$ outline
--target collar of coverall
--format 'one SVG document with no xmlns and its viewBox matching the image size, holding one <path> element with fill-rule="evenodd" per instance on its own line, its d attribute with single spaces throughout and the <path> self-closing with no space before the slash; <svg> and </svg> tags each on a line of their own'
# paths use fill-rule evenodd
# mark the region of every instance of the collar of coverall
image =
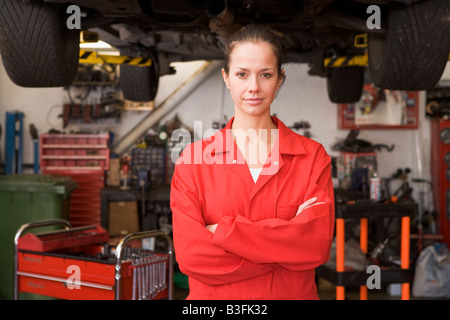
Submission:
<svg viewBox="0 0 450 320">
<path fill-rule="evenodd" d="M 305 154 L 306 152 L 301 136 L 297 134 L 288 128 L 287 128 L 285 124 L 275 116 L 271 116 L 273 122 L 278 129 L 277 141 L 279 145 L 279 150 L 280 154 L 289 154 L 294 155 Z M 231 135 L 231 126 L 235 117 L 232 117 L 224 128 L 218 131 L 213 137 L 221 134 L 225 138 L 222 144 L 216 144 L 214 151 L 215 153 L 222 152 L 226 152 L 234 150 L 234 141 Z M 207 139 L 210 141 L 212 139 Z"/>
</svg>

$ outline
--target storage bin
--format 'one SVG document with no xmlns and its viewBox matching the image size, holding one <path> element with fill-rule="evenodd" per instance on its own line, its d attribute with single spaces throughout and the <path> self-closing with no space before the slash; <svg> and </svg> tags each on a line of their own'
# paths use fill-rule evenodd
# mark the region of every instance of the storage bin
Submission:
<svg viewBox="0 0 450 320">
<path fill-rule="evenodd" d="M 13 271 L 14 249 L 14 237 L 20 226 L 33 221 L 51 219 L 69 219 L 70 199 L 71 192 L 77 188 L 78 184 L 69 177 L 50 175 L 31 174 L 33 175 L 21 174 L 19 175 L 12 175 L 0 176 L 0 289 L 0 294 L 8 299 L 13 299 Z"/>
<path fill-rule="evenodd" d="M 41 167 L 44 172 L 58 172 L 62 170 L 81 171 L 103 171 L 109 169 L 109 160 L 110 152 L 108 143 L 109 139 L 109 134 L 43 134 L 40 136 L 41 158 Z"/>
</svg>

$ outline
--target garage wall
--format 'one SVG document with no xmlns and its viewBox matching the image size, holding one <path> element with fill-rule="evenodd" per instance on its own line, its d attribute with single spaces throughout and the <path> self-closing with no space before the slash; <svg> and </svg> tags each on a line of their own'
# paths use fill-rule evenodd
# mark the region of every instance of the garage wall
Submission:
<svg viewBox="0 0 450 320">
<path fill-rule="evenodd" d="M 330 148 L 337 141 L 346 137 L 348 130 L 337 130 L 337 106 L 330 103 L 327 96 L 325 79 L 307 75 L 307 65 L 293 64 L 285 65 L 287 79 L 272 107 L 272 111 L 288 126 L 300 121 L 308 121 L 311 125 L 312 138 L 322 143 L 331 155 L 338 155 Z M 8 78 L 2 65 L 0 63 L 0 122 L 4 131 L 5 111 L 18 110 L 25 112 L 24 153 L 24 162 L 32 164 L 32 143 L 28 129 L 29 123 L 34 123 L 41 134 L 52 128 L 62 130 L 61 119 L 57 117 L 62 113 L 62 104 L 65 98 L 65 94 L 62 88 L 31 89 L 15 86 Z M 420 120 L 419 130 L 363 130 L 358 138 L 381 144 L 396 144 L 393 152 L 382 151 L 378 153 L 379 172 L 382 177 L 388 177 L 399 168 L 411 167 L 414 177 L 419 177 L 417 165 L 417 148 L 419 148 L 423 167 L 423 178 L 429 179 L 429 121 L 424 118 L 425 92 L 420 93 Z M 211 127 L 213 121 L 232 117 L 234 110 L 228 91 L 223 83 L 219 67 L 209 78 L 181 103 L 179 107 L 164 118 L 162 122 L 177 114 L 186 125 L 193 126 L 195 121 L 201 120 L 203 132 Z M 162 77 L 158 94 L 155 103 L 159 104 L 179 85 L 199 68 L 203 62 L 174 64 L 178 74 Z M 118 139 L 126 133 L 139 121 L 150 113 L 141 111 L 129 111 L 124 113 L 121 124 L 98 127 L 94 130 L 112 130 Z M 450 79 L 450 67 L 446 68 L 443 79 Z M 4 153 L 4 133 L 1 140 L 2 154 Z M 69 127 L 67 130 L 77 129 Z"/>
<path fill-rule="evenodd" d="M 60 88 L 24 88 L 14 85 L 8 77 L 2 63 L 0 63 L 0 123 L 2 127 L 2 136 L 0 141 L 1 145 L 1 159 L 3 164 L 4 159 L 5 133 L 5 117 L 7 111 L 20 111 L 24 113 L 24 123 L 23 138 L 24 148 L 23 153 L 24 159 L 24 163 L 33 163 L 33 145 L 29 129 L 29 124 L 33 123 L 36 127 L 39 133 L 48 131 L 49 128 L 56 127 L 61 128 L 61 121 L 56 117 L 62 112 L 63 90 Z"/>
<path fill-rule="evenodd" d="M 306 121 L 310 123 L 312 138 L 322 143 L 328 152 L 334 156 L 338 154 L 332 150 L 332 145 L 347 136 L 349 130 L 339 130 L 337 126 L 337 110 L 336 105 L 331 103 L 328 99 L 326 88 L 326 80 L 322 78 L 309 76 L 307 66 L 298 64 L 286 64 L 285 67 L 287 78 L 277 98 L 272 105 L 272 111 L 288 126 L 292 126 L 295 122 Z M 395 144 L 395 149 L 391 152 L 384 151 L 378 153 L 379 165 L 379 172 L 381 176 L 389 176 L 399 168 L 404 168 L 408 167 L 413 171 L 413 175 L 417 178 L 416 144 L 422 146 L 429 146 L 429 123 L 424 116 L 424 109 L 425 93 L 421 91 L 420 98 L 420 130 L 362 130 L 358 138 L 379 144 Z M 213 120 L 222 119 L 224 115 L 228 119 L 234 114 L 233 103 L 222 80 L 219 68 L 208 81 L 197 89 L 177 110 L 167 116 L 166 120 L 170 118 L 176 113 L 188 125 L 193 125 L 195 120 L 203 120 L 203 131 L 210 127 Z M 425 178 L 429 178 L 429 167 L 428 150 L 421 150 Z"/>
</svg>

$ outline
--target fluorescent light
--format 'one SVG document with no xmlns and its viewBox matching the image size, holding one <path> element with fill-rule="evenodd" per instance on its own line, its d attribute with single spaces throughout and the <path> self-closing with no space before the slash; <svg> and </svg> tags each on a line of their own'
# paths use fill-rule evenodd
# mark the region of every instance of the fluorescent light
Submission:
<svg viewBox="0 0 450 320">
<path fill-rule="evenodd" d="M 85 49 L 112 49 L 112 46 L 105 42 L 100 40 L 100 41 L 92 43 L 87 42 L 85 43 L 80 43 L 80 48 Z"/>
<path fill-rule="evenodd" d="M 120 52 L 117 50 L 109 50 L 101 51 L 103 50 L 101 50 L 95 51 L 98 53 L 96 54 L 103 55 L 116 56 L 120 56 Z"/>
</svg>

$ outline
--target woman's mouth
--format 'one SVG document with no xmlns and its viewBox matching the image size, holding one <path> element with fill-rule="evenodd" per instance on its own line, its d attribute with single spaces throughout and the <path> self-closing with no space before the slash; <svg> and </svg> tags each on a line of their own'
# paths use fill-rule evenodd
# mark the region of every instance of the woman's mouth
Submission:
<svg viewBox="0 0 450 320">
<path fill-rule="evenodd" d="M 252 105 L 258 105 L 264 100 L 261 98 L 247 98 L 249 99 L 244 99 L 247 104 Z"/>
</svg>

